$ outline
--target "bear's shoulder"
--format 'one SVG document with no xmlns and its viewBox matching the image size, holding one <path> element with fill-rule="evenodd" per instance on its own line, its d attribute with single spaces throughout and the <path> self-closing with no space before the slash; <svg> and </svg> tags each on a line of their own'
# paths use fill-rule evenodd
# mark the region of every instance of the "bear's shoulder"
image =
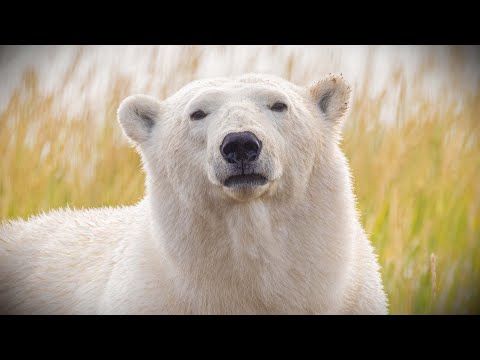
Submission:
<svg viewBox="0 0 480 360">
<path fill-rule="evenodd" d="M 50 243 L 56 247 L 63 245 L 76 247 L 86 245 L 90 242 L 106 242 L 123 237 L 125 233 L 129 233 L 134 229 L 144 226 L 143 221 L 144 207 L 140 204 L 131 206 L 111 207 L 105 207 L 85 209 L 73 209 L 69 207 L 53 210 L 32 216 L 27 219 L 4 220 L 0 226 L 0 251 L 13 251 L 17 248 L 27 248 L 31 246 L 48 248 Z"/>
</svg>

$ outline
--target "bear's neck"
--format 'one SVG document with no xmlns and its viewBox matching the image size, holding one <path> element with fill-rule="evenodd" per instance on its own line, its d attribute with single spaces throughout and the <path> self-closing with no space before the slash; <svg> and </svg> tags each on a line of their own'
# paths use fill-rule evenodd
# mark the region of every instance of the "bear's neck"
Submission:
<svg viewBox="0 0 480 360">
<path fill-rule="evenodd" d="M 217 298 L 216 310 L 220 304 L 228 303 L 240 311 L 250 311 L 249 305 L 264 306 L 264 312 L 268 312 L 274 299 L 282 299 L 286 292 L 291 303 L 288 312 L 303 311 L 310 305 L 302 303 L 308 298 L 305 293 L 324 291 L 324 297 L 314 297 L 326 300 L 335 293 L 330 288 L 341 284 L 343 274 L 337 273 L 348 260 L 351 253 L 351 245 L 356 227 L 356 217 L 347 168 L 336 176 L 335 182 L 325 181 L 325 175 L 319 172 L 332 170 L 316 168 L 309 183 L 309 188 L 301 198 L 288 202 L 272 197 L 220 206 L 202 201 L 192 202 L 199 206 L 185 206 L 171 185 L 166 184 L 163 189 L 156 187 L 157 193 L 148 194 L 145 200 L 150 203 L 152 222 L 152 239 L 160 244 L 163 259 L 168 259 L 171 278 L 175 283 L 175 289 L 185 295 L 189 294 L 197 299 L 194 303 L 202 303 L 199 299 L 205 296 L 204 303 L 213 304 Z M 318 279 L 322 279 L 322 284 L 318 289 Z M 278 304 L 287 304 L 285 299 Z"/>
</svg>

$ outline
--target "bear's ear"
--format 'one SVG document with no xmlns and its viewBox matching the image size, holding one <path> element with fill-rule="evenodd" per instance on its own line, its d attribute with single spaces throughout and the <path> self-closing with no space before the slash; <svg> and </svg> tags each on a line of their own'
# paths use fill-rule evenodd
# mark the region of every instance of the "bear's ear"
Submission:
<svg viewBox="0 0 480 360">
<path fill-rule="evenodd" d="M 334 123 L 339 124 L 346 113 L 349 106 L 351 89 L 349 84 L 345 81 L 341 75 L 334 74 L 330 74 L 310 87 L 309 91 L 317 107 L 324 115 L 326 120 Z"/>
<path fill-rule="evenodd" d="M 135 143 L 139 144 L 147 140 L 160 115 L 160 109 L 161 103 L 154 98 L 146 95 L 134 95 L 126 98 L 120 105 L 117 112 L 117 116 L 125 135 Z"/>
</svg>

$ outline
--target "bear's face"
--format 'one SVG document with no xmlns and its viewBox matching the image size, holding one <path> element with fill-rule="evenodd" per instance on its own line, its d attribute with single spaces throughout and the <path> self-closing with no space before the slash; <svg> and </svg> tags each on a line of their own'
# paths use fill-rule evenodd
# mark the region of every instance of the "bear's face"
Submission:
<svg viewBox="0 0 480 360">
<path fill-rule="evenodd" d="M 348 106 L 349 88 L 341 77 L 331 76 L 308 88 L 302 88 L 277 77 L 253 74 L 234 79 L 225 78 L 192 82 L 162 103 L 145 95 L 130 96 L 122 103 L 118 112 L 120 122 L 125 133 L 139 148 L 147 167 L 147 174 L 154 176 L 156 183 L 166 178 L 175 185 L 182 197 L 203 197 L 231 199 L 238 201 L 246 201 L 263 196 L 286 195 L 300 191 L 307 186 L 309 176 L 321 147 L 327 142 L 336 143 L 339 123 Z"/>
</svg>

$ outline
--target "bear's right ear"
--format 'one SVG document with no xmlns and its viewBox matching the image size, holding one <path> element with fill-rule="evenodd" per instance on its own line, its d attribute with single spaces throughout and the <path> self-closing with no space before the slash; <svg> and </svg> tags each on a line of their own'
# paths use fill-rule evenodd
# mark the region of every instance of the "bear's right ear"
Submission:
<svg viewBox="0 0 480 360">
<path fill-rule="evenodd" d="M 120 105 L 117 112 L 118 120 L 126 136 L 135 143 L 139 144 L 147 140 L 160 115 L 160 107 L 161 103 L 156 99 L 150 96 L 144 95 L 134 95 L 126 98 Z"/>
<path fill-rule="evenodd" d="M 341 124 L 342 121 L 347 112 L 349 106 L 351 90 L 350 86 L 341 75 L 335 74 L 330 74 L 313 85 L 309 89 L 311 95 L 318 108 L 328 122 L 337 125 Z"/>
</svg>

